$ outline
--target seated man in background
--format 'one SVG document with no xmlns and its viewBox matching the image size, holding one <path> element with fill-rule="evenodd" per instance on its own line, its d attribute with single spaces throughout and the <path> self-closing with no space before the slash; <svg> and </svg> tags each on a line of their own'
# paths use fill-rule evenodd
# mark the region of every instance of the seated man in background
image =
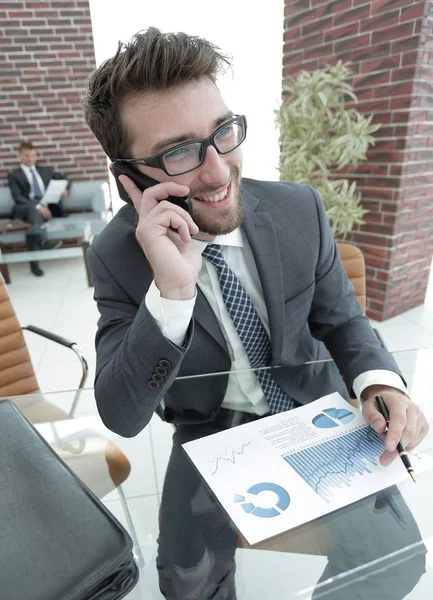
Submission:
<svg viewBox="0 0 433 600">
<path fill-rule="evenodd" d="M 65 175 L 55 172 L 48 167 L 36 166 L 37 152 L 34 146 L 29 142 L 23 142 L 19 148 L 20 166 L 8 173 L 8 182 L 15 204 L 12 213 L 12 218 L 20 219 L 32 225 L 31 229 L 26 235 L 28 250 L 34 250 L 59 248 L 62 242 L 47 242 L 43 230 L 43 225 L 54 216 L 62 216 L 61 204 L 50 204 L 46 206 L 40 203 L 51 179 L 68 179 Z M 32 273 L 37 276 L 42 276 L 43 272 L 37 261 L 32 261 L 30 265 Z M 67 198 L 71 183 L 61 195 L 61 199 Z"/>
</svg>

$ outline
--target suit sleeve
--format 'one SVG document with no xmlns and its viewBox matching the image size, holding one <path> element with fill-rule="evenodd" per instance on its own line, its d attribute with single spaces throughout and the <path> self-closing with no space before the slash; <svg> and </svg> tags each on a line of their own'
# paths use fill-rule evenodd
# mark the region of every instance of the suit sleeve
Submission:
<svg viewBox="0 0 433 600">
<path fill-rule="evenodd" d="M 96 339 L 97 362 L 95 384 L 95 396 L 100 416 L 108 428 L 125 437 L 135 436 L 148 424 L 155 410 L 176 378 L 182 359 L 190 344 L 193 325 L 191 324 L 187 336 L 185 347 L 180 348 L 164 337 L 157 323 L 148 310 L 144 298 L 139 307 L 134 303 L 112 276 L 97 253 L 91 247 L 87 254 L 94 285 L 94 295 L 100 314 Z"/>
<path fill-rule="evenodd" d="M 316 191 L 309 188 L 314 197 L 318 216 L 320 247 L 316 270 L 315 290 L 309 318 L 309 324 L 312 335 L 317 339 L 324 342 L 345 381 L 347 388 L 351 391 L 354 378 L 367 371 L 381 369 L 392 371 L 401 376 L 398 366 L 389 352 L 384 349 L 368 320 L 363 314 L 353 287 L 348 278 L 341 262 L 339 254 L 322 201 Z"/>
<path fill-rule="evenodd" d="M 31 204 L 31 201 L 28 195 L 24 194 L 21 189 L 19 182 L 14 173 L 8 173 L 8 181 L 11 192 L 13 199 L 16 204 L 21 206 Z"/>
</svg>

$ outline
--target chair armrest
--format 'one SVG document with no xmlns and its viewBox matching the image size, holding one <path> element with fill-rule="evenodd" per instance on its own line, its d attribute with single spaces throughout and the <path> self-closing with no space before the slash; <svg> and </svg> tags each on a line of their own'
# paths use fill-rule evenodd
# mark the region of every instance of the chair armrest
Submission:
<svg viewBox="0 0 433 600">
<path fill-rule="evenodd" d="M 88 363 L 80 347 L 75 342 L 46 330 L 32 325 L 22 327 L 22 329 L 34 333 L 70 349 L 73 351 L 80 361 L 82 371 L 81 378 L 70 412 L 70 416 L 73 417 L 79 398 L 79 391 L 84 387 L 88 374 Z"/>
<path fill-rule="evenodd" d="M 26 326 L 21 329 L 27 330 L 62 345 L 66 347 L 71 348 L 76 344 L 72 341 L 51 332 L 38 327 L 31 325 Z"/>
</svg>

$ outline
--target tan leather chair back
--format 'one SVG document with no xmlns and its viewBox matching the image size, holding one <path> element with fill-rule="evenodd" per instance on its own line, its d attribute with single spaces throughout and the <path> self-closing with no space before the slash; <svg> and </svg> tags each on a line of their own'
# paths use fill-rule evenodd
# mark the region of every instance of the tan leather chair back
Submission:
<svg viewBox="0 0 433 600">
<path fill-rule="evenodd" d="M 366 309 L 366 277 L 364 257 L 361 250 L 352 244 L 340 242 L 336 244 L 339 251 L 342 262 L 348 277 L 355 289 L 358 300 L 364 313 Z"/>
<path fill-rule="evenodd" d="M 39 391 L 39 389 L 34 370 L 20 324 L 17 318 L 10 299 L 5 282 L 0 273 L 0 397 L 3 397 L 35 393 Z"/>
</svg>

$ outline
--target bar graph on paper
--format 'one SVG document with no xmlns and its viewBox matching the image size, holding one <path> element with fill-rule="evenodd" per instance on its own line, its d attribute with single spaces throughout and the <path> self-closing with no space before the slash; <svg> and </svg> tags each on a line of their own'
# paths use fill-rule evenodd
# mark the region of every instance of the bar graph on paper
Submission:
<svg viewBox="0 0 433 600">
<path fill-rule="evenodd" d="M 351 487 L 351 479 L 360 475 L 368 475 L 379 463 L 379 458 L 385 449 L 385 445 L 372 428 L 365 426 L 348 433 L 282 457 L 324 501 L 331 503 L 331 497 L 343 487 Z"/>
</svg>

